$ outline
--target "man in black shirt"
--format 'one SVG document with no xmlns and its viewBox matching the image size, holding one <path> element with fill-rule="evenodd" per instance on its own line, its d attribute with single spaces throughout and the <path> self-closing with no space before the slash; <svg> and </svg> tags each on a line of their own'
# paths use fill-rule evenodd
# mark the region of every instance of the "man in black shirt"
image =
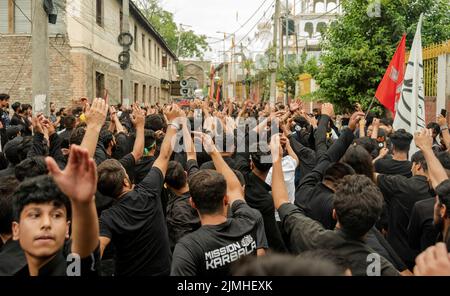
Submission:
<svg viewBox="0 0 450 296">
<path fill-rule="evenodd" d="M 413 136 L 409 133 L 404 130 L 405 129 L 401 129 L 396 131 L 391 135 L 390 139 L 393 145 L 392 158 L 390 158 L 390 155 L 375 161 L 374 165 L 376 173 L 391 175 L 400 175 L 410 178 L 412 175 L 411 171 L 412 163 L 408 159 L 408 154 Z"/>
<path fill-rule="evenodd" d="M 155 131 L 145 129 L 144 134 L 144 151 L 143 156 L 136 164 L 134 170 L 135 177 L 134 178 L 134 183 L 137 184 L 143 180 L 150 170 L 153 164 L 156 159 L 155 154 L 156 150 L 156 146 Z"/>
<path fill-rule="evenodd" d="M 197 230 L 201 225 L 197 211 L 192 207 L 189 201 L 190 197 L 189 186 L 187 180 L 187 174 L 180 163 L 175 161 L 170 161 L 168 167 L 167 173 L 165 177 L 165 183 L 170 191 L 171 192 L 167 206 L 166 215 L 170 246 L 172 251 L 179 240 L 187 234 Z"/>
<path fill-rule="evenodd" d="M 290 238 L 290 248 L 295 253 L 300 253 L 307 250 L 320 249 L 333 249 L 338 254 L 345 257 L 350 261 L 351 269 L 353 275 L 398 275 L 398 271 L 382 256 L 377 255 L 379 274 L 371 271 L 370 264 L 375 253 L 366 243 L 364 238 L 368 231 L 373 227 L 381 212 L 382 204 L 382 194 L 369 178 L 361 175 L 355 175 L 345 176 L 337 186 L 335 193 L 333 215 L 337 220 L 336 230 L 325 230 L 321 224 L 305 215 L 304 209 L 289 203 L 281 166 L 281 155 L 276 152 L 280 150 L 279 136 L 275 135 L 272 139 L 271 148 L 274 157 L 273 168 L 273 197 L 275 205 L 280 215 L 284 229 Z"/>
<path fill-rule="evenodd" d="M 192 199 L 192 206 L 198 210 L 202 225 L 199 229 L 183 237 L 177 244 L 174 251 L 171 271 L 171 275 L 180 276 L 209 275 L 229 275 L 231 263 L 246 255 L 262 255 L 267 245 L 264 234 L 264 228 L 261 216 L 258 211 L 252 209 L 245 203 L 242 188 L 237 177 L 223 159 L 209 136 L 203 135 L 205 148 L 209 151 L 214 163 L 216 170 L 200 170 L 189 179 L 189 186 Z M 231 218 L 227 218 L 228 203 L 231 205 Z"/>
<path fill-rule="evenodd" d="M 427 199 L 432 197 L 431 193 L 431 189 L 428 182 L 428 171 L 426 162 L 422 152 L 418 151 L 412 156 L 412 171 L 413 177 L 409 178 L 399 175 L 380 175 L 376 174 L 376 181 L 384 197 L 385 202 L 388 215 L 388 227 L 387 240 L 409 268 L 414 268 L 414 259 L 418 252 L 411 249 L 408 242 L 407 229 L 414 204 L 418 201 Z"/>
<path fill-rule="evenodd" d="M 168 164 L 172 151 L 172 139 L 176 134 L 178 125 L 173 121 L 182 116 L 182 111 L 174 104 L 166 114 L 169 124 L 166 135 L 162 144 L 160 153 L 146 177 L 138 185 L 133 185 L 122 165 L 116 160 L 107 160 L 100 165 L 98 170 L 99 176 L 98 186 L 101 193 L 116 199 L 116 203 L 110 208 L 103 211 L 100 220 L 100 231 L 101 253 L 111 241 L 116 249 L 116 274 L 125 276 L 142 275 L 168 275 L 170 271 L 170 252 L 168 234 L 161 202 L 161 193 Z"/>
<path fill-rule="evenodd" d="M 69 157 L 69 161 L 64 171 L 60 170 L 53 158 L 46 158 L 47 165 L 51 176 L 40 176 L 26 180 L 22 183 L 14 194 L 15 223 L 13 221 L 13 238 L 18 241 L 26 256 L 27 264 L 20 273 L 34 276 L 41 275 L 87 275 L 96 274 L 96 264 L 99 258 L 98 221 L 94 199 L 97 178 L 95 162 L 89 156 L 87 151 L 77 146 L 72 146 Z M 71 241 L 65 241 L 69 236 L 69 228 L 71 224 Z"/>
<path fill-rule="evenodd" d="M 11 227 L 13 220 L 13 204 L 12 195 L 19 185 L 18 180 L 13 176 L 9 176 L 0 178 L 0 276 L 11 276 L 15 274 L 27 264 L 25 256 L 18 242 L 13 240 Z"/>
</svg>

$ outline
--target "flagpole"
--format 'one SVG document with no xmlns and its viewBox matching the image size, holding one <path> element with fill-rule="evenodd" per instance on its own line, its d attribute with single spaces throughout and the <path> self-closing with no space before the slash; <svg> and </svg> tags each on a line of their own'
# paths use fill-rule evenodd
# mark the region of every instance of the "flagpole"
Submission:
<svg viewBox="0 0 450 296">
<path fill-rule="evenodd" d="M 365 119 L 366 119 L 372 107 L 375 97 L 372 97 L 372 99 L 368 109 L 365 115 Z"/>
</svg>

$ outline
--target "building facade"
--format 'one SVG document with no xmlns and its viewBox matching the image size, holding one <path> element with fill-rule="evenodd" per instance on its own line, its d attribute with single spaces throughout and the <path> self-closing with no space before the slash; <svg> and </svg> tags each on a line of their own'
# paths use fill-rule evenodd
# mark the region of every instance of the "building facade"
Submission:
<svg viewBox="0 0 450 296">
<path fill-rule="evenodd" d="M 111 104 L 121 103 L 123 95 L 123 72 L 117 59 L 122 50 L 118 40 L 123 20 L 121 0 L 54 0 L 58 14 L 56 24 L 48 24 L 50 69 L 49 94 L 50 100 L 65 105 L 80 97 L 101 97 L 105 88 L 109 91 Z M 177 79 L 175 62 L 176 57 L 159 33 L 154 29 L 135 5 L 130 0 L 130 32 L 135 38 L 130 50 L 131 86 L 130 101 L 153 104 L 157 102 L 163 103 L 170 100 L 170 82 Z M 31 42 L 32 0 L 0 0 L 0 53 L 3 58 L 0 61 L 0 91 L 9 93 L 13 101 L 31 102 L 31 61 L 32 51 Z"/>
</svg>

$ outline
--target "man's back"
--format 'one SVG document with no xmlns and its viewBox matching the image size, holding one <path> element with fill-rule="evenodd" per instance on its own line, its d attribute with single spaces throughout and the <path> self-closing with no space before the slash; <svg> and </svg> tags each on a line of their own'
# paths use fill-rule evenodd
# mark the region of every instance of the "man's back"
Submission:
<svg viewBox="0 0 450 296">
<path fill-rule="evenodd" d="M 168 235 L 160 199 L 161 190 L 164 180 L 161 172 L 158 168 L 153 167 L 147 177 L 132 191 L 128 193 L 121 198 L 109 209 L 104 211 L 100 218 L 100 236 L 109 237 L 116 248 L 116 274 L 129 276 L 132 275 L 167 275 L 170 270 L 170 257 Z"/>
<path fill-rule="evenodd" d="M 258 248 L 267 248 L 267 242 L 265 238 L 264 229 L 262 218 L 258 211 L 251 209 L 244 201 L 235 201 L 232 206 L 232 217 L 222 224 L 216 225 L 204 225 L 194 232 L 189 234 L 182 238 L 176 246 L 174 251 L 172 264 L 171 275 L 180 276 L 206 275 L 211 276 L 222 276 L 231 274 L 229 268 L 231 263 L 246 255 L 255 255 Z"/>
<path fill-rule="evenodd" d="M 376 172 L 381 174 L 394 175 L 401 175 L 409 178 L 409 177 L 413 176 L 411 171 L 412 163 L 408 160 L 402 161 L 391 159 L 379 159 L 374 163 L 374 167 Z"/>
<path fill-rule="evenodd" d="M 398 175 L 393 176 L 381 175 L 378 178 L 378 185 L 383 194 L 387 206 L 388 216 L 388 230 L 387 239 L 397 253 L 409 267 L 414 267 L 415 252 L 409 247 L 408 240 L 407 229 L 409 222 L 412 209 L 416 202 L 422 200 L 427 199 L 431 197 L 430 190 L 427 178 L 423 176 L 415 176 L 408 178 Z"/>
</svg>

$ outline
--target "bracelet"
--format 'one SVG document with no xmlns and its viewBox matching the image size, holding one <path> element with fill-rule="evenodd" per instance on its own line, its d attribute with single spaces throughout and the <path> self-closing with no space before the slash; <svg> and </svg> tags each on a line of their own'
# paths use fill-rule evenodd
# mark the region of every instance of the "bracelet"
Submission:
<svg viewBox="0 0 450 296">
<path fill-rule="evenodd" d="M 166 125 L 171 126 L 172 126 L 176 128 L 176 130 L 180 130 L 180 125 L 179 125 L 175 123 L 174 123 L 171 122 Z"/>
<path fill-rule="evenodd" d="M 444 130 L 448 129 L 448 125 L 442 125 L 444 126 L 440 126 L 441 131 Z"/>
</svg>

